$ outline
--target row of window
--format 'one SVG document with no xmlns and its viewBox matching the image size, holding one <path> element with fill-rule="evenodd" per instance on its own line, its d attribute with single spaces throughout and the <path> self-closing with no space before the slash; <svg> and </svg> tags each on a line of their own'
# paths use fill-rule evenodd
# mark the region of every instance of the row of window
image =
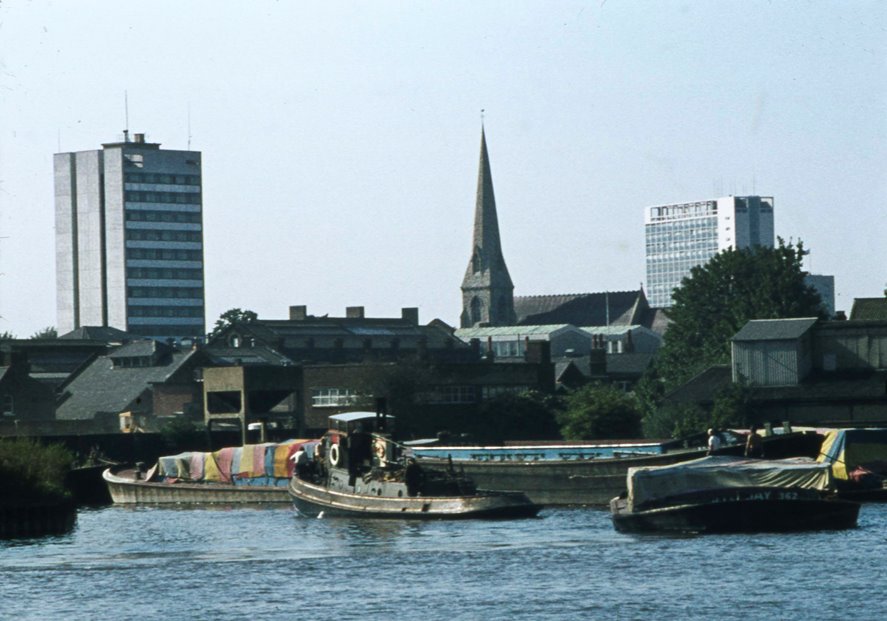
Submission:
<svg viewBox="0 0 887 621">
<path fill-rule="evenodd" d="M 126 256 L 128 260 L 166 260 L 189 261 L 203 261 L 203 254 L 202 250 L 185 249 L 166 249 L 144 248 L 128 248 L 126 252 Z"/>
<path fill-rule="evenodd" d="M 649 208 L 650 219 L 656 221 L 666 221 L 681 218 L 702 217 L 717 214 L 717 201 L 705 201 L 703 202 L 668 205 Z"/>
<path fill-rule="evenodd" d="M 496 358 L 510 358 L 523 357 L 524 355 L 525 345 L 523 341 L 515 339 L 517 340 L 501 341 L 493 341 L 492 346 L 493 352 Z"/>
<path fill-rule="evenodd" d="M 203 299 L 203 289 L 198 287 L 129 287 L 128 292 L 128 298 L 164 298 L 187 299 Z"/>
<path fill-rule="evenodd" d="M 161 192 L 139 191 L 128 190 L 124 192 L 124 198 L 126 202 L 153 203 L 192 204 L 200 204 L 201 200 L 201 194 L 197 192 Z"/>
<path fill-rule="evenodd" d="M 153 280 L 160 279 L 185 280 L 203 280 L 203 270 L 199 269 L 177 268 L 131 267 L 126 269 L 127 278 L 132 279 L 149 279 Z"/>
<path fill-rule="evenodd" d="M 196 325 L 193 324 L 189 325 L 129 325 L 126 331 L 131 334 L 155 338 L 178 337 L 203 338 L 205 334 L 195 332 Z"/>
<path fill-rule="evenodd" d="M 191 185 L 200 186 L 200 175 L 177 174 L 145 173 L 128 172 L 124 174 L 124 181 L 130 183 L 147 183 L 177 185 Z"/>
<path fill-rule="evenodd" d="M 173 317 L 204 317 L 204 308 L 201 306 L 177 306 L 173 307 L 167 306 L 131 306 L 127 308 L 129 317 L 162 317 L 166 318 Z"/>
<path fill-rule="evenodd" d="M 350 389 L 342 388 L 320 388 L 312 390 L 312 406 L 316 408 L 331 407 L 341 407 L 353 405 L 357 401 L 358 395 Z"/>
<path fill-rule="evenodd" d="M 161 211 L 143 210 L 126 210 L 126 220 L 131 221 L 158 222 L 189 223 L 201 223 L 202 217 L 200 212 Z"/>
<path fill-rule="evenodd" d="M 530 386 L 512 385 L 496 385 L 480 387 L 469 385 L 443 385 L 432 387 L 428 390 L 418 395 L 419 402 L 430 404 L 469 404 L 476 403 L 479 387 L 482 399 L 487 400 L 505 394 L 518 394 L 528 390 Z M 331 387 L 321 387 L 312 390 L 312 404 L 313 408 L 338 407 L 348 407 L 356 404 L 360 396 L 357 392 L 347 388 Z"/>
<path fill-rule="evenodd" d="M 196 231 L 156 230 L 148 229 L 126 229 L 126 241 L 164 241 L 187 242 L 202 242 L 202 231 Z"/>
<path fill-rule="evenodd" d="M 672 252 L 662 253 L 654 255 L 647 255 L 647 266 L 654 265 L 660 266 L 665 265 L 676 265 L 685 264 L 691 266 L 706 263 L 717 252 L 693 251 L 674 251 Z"/>
<path fill-rule="evenodd" d="M 153 366 L 153 362 L 151 358 L 147 356 L 143 356 L 139 357 L 133 357 L 115 358 L 113 361 L 114 366 L 118 368 L 130 368 L 149 367 Z"/>
</svg>

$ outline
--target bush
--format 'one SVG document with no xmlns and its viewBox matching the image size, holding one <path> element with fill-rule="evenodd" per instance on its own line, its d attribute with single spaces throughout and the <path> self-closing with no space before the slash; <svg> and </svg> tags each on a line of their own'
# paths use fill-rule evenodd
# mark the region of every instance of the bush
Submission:
<svg viewBox="0 0 887 621">
<path fill-rule="evenodd" d="M 494 443 L 506 441 L 551 440 L 561 439 L 556 419 L 556 414 L 562 406 L 556 397 L 535 391 L 526 391 L 519 394 L 503 394 L 483 403 L 477 416 L 466 425 L 467 431 L 484 443 Z"/>
<path fill-rule="evenodd" d="M 641 417 L 635 398 L 610 385 L 591 384 L 573 393 L 567 398 L 567 408 L 556 416 L 564 438 L 571 440 L 616 439 L 637 438 L 641 435 Z"/>
<path fill-rule="evenodd" d="M 65 479 L 73 464 L 73 455 L 61 445 L 42 445 L 32 440 L 0 440 L 0 502 L 20 501 L 25 503 L 36 502 L 53 502 L 66 499 L 70 495 L 65 486 Z"/>
<path fill-rule="evenodd" d="M 647 438 L 675 438 L 684 439 L 704 432 L 709 427 L 713 426 L 710 414 L 695 404 L 681 404 L 667 403 L 645 415 L 643 422 L 644 433 Z"/>
</svg>

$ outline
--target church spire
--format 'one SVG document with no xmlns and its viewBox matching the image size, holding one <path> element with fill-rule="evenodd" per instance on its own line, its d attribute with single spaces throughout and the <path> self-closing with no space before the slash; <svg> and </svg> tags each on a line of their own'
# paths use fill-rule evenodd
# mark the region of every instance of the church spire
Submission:
<svg viewBox="0 0 887 621">
<path fill-rule="evenodd" d="M 461 327 L 470 327 L 480 325 L 510 325 L 514 323 L 513 284 L 507 269 L 502 252 L 491 172 L 484 128 L 482 128 L 472 250 L 471 258 L 462 283 L 463 303 Z"/>
</svg>

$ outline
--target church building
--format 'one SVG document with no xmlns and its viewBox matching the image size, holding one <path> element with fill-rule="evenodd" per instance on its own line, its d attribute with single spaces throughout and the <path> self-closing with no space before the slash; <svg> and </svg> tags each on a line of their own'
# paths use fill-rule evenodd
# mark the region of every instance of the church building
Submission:
<svg viewBox="0 0 887 621">
<path fill-rule="evenodd" d="M 502 252 L 491 172 L 484 131 L 482 127 L 479 169 L 475 213 L 472 255 L 461 286 L 463 303 L 460 326 L 464 328 L 483 326 L 502 326 L 513 325 L 516 321 L 513 293 L 514 288 Z"/>
</svg>

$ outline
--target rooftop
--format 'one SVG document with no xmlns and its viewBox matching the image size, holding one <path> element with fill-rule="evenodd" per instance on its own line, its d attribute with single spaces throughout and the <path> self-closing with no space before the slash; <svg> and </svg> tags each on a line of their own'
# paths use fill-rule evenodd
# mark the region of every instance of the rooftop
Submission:
<svg viewBox="0 0 887 621">
<path fill-rule="evenodd" d="M 814 317 L 812 318 L 768 319 L 748 321 L 743 328 L 731 339 L 735 341 L 795 340 L 802 336 L 815 325 L 818 319 Z"/>
</svg>

